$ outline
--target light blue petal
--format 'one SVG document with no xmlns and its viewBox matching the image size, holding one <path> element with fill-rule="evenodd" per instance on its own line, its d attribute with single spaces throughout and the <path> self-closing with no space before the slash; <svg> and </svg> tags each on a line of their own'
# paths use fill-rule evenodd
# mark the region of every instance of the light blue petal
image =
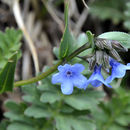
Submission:
<svg viewBox="0 0 130 130">
<path fill-rule="evenodd" d="M 97 87 L 101 86 L 102 84 L 98 79 L 97 81 L 97 76 L 96 75 L 98 74 L 93 73 L 88 80 L 87 85 L 90 84 L 92 84 L 92 86 Z"/>
<path fill-rule="evenodd" d="M 78 73 L 82 72 L 85 68 L 82 64 L 77 64 L 79 63 L 72 65 L 72 71 Z"/>
<path fill-rule="evenodd" d="M 95 80 L 91 82 L 92 86 L 97 87 L 101 86 L 102 84 L 103 83 L 97 80 Z"/>
<path fill-rule="evenodd" d="M 128 70 L 130 70 L 130 63 L 127 63 L 126 68 Z"/>
<path fill-rule="evenodd" d="M 66 81 L 64 81 L 61 85 L 61 89 L 63 94 L 68 95 L 72 94 L 73 90 L 73 86 L 72 81 L 68 80 Z"/>
<path fill-rule="evenodd" d="M 107 83 L 113 82 L 111 81 L 114 80 L 116 78 L 121 78 L 125 76 L 127 67 L 129 67 L 128 70 L 130 67 L 122 64 L 118 64 L 117 66 L 112 66 L 112 71 L 111 76 L 109 76 L 106 80 Z"/>
<path fill-rule="evenodd" d="M 99 73 L 94 74 L 96 75 L 93 74 L 91 78 L 92 78 L 91 83 L 94 87 L 98 87 L 101 86 L 104 81 L 103 76 Z"/>
<path fill-rule="evenodd" d="M 58 83 L 62 83 L 63 82 L 63 78 L 61 74 L 59 73 L 57 73 L 53 75 L 52 78 L 52 83 L 54 84 Z"/>
<path fill-rule="evenodd" d="M 67 64 L 63 65 L 64 66 L 60 65 L 58 66 L 58 70 L 61 72 L 65 72 L 66 70 L 71 68 L 71 65 Z"/>
<path fill-rule="evenodd" d="M 127 66 L 130 66 L 130 63 L 127 63 Z"/>
<path fill-rule="evenodd" d="M 111 85 L 110 85 L 106 82 L 101 74 L 96 74 L 96 76 L 94 77 L 92 82 L 91 83 L 94 87 L 98 87 L 102 85 L 103 84 L 108 87 L 112 88 Z"/>
<path fill-rule="evenodd" d="M 81 89 L 86 88 L 86 86 L 87 78 L 84 76 L 80 74 L 80 75 L 77 76 L 72 79 L 72 81 L 74 85 L 75 86 Z"/>
<path fill-rule="evenodd" d="M 112 87 L 106 82 L 105 81 L 101 73 L 101 67 L 95 67 L 93 74 L 91 76 L 88 81 L 90 83 L 95 87 L 98 87 L 102 85 L 103 84 L 108 87 Z"/>
</svg>

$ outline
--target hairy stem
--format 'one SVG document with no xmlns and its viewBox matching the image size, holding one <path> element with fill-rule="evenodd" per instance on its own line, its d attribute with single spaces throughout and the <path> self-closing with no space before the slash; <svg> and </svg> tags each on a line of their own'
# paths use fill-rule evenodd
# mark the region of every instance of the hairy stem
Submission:
<svg viewBox="0 0 130 130">
<path fill-rule="evenodd" d="M 74 52 L 64 59 L 58 61 L 58 63 L 53 66 L 48 70 L 40 75 L 37 76 L 26 80 L 18 81 L 14 83 L 14 87 L 20 86 L 28 84 L 34 83 L 45 78 L 51 74 L 56 71 L 58 66 L 63 63 L 69 61 L 82 52 L 87 49 L 90 48 L 90 44 L 87 43 L 85 44 L 76 50 Z"/>
</svg>

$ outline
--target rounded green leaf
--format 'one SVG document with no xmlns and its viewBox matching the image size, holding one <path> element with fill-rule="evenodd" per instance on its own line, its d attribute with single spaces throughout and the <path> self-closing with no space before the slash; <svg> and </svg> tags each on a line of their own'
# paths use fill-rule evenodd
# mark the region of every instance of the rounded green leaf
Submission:
<svg viewBox="0 0 130 130">
<path fill-rule="evenodd" d="M 36 130 L 36 128 L 32 128 L 34 127 L 23 123 L 14 123 L 10 124 L 7 128 L 7 130 Z"/>
<path fill-rule="evenodd" d="M 122 32 L 115 31 L 111 32 L 107 32 L 102 34 L 97 37 L 100 38 L 106 39 L 119 41 L 124 47 L 129 48 L 130 48 L 130 34 Z"/>
<path fill-rule="evenodd" d="M 30 117 L 39 118 L 46 117 L 50 117 L 51 115 L 51 114 L 48 109 L 44 108 L 45 107 L 35 106 L 30 106 L 32 107 L 28 107 L 25 111 L 24 114 Z"/>
</svg>

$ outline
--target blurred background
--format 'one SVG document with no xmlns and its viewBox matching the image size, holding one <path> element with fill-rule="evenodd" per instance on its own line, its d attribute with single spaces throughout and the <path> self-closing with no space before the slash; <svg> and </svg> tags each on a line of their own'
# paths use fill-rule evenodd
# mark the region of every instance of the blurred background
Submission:
<svg viewBox="0 0 130 130">
<path fill-rule="evenodd" d="M 19 2 L 21 13 L 22 18 L 26 29 L 35 47 L 38 58 L 39 70 L 42 71 L 45 65 L 51 66 L 56 58 L 53 54 L 53 47 L 57 46 L 58 48 L 64 29 L 64 4 L 67 0 L 20 0 Z M 104 32 L 113 31 L 121 31 L 129 33 L 130 29 L 130 4 L 129 0 L 87 0 L 85 1 L 89 9 L 85 7 L 85 5 L 82 0 L 69 0 L 70 5 L 69 6 L 69 25 L 72 32 L 76 38 L 81 32 L 85 32 L 89 30 L 96 36 Z M 33 62 L 32 53 L 30 50 L 30 47 L 26 38 L 26 36 L 23 32 L 22 46 L 21 48 L 22 52 L 22 56 L 17 65 L 16 69 L 15 80 L 27 79 L 35 75 L 35 67 Z M 4 32 L 7 27 L 19 28 L 18 25 L 19 24 L 14 15 L 15 11 L 13 9 L 13 2 L 16 0 L 0 0 L 0 30 Z M 19 89 L 15 89 L 13 93 L 7 93 L 0 95 L 0 120 L 4 119 L 3 118 L 3 113 L 7 109 L 3 106 L 3 102 L 7 99 L 12 99 L 18 102 L 21 101 L 21 97 L 22 93 Z M 130 72 L 126 72 L 128 73 L 123 83 L 128 90 L 130 87 Z M 126 54 L 120 54 L 125 63 L 130 63 L 130 50 Z M 112 92 L 106 89 L 106 90 L 110 96 Z"/>
</svg>

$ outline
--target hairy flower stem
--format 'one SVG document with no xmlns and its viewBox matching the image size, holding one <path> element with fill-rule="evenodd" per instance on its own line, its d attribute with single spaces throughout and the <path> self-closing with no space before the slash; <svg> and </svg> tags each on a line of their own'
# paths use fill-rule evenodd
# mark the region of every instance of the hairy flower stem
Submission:
<svg viewBox="0 0 130 130">
<path fill-rule="evenodd" d="M 63 63 L 69 61 L 82 52 L 87 49 L 90 48 L 90 44 L 88 43 L 85 44 L 76 50 L 74 52 L 64 59 L 58 61 L 58 63 L 53 66 L 48 70 L 40 75 L 37 76 L 26 80 L 18 81 L 14 83 L 14 87 L 16 87 L 29 84 L 34 83 L 45 78 L 51 74 L 55 71 L 56 71 L 58 66 Z"/>
</svg>

